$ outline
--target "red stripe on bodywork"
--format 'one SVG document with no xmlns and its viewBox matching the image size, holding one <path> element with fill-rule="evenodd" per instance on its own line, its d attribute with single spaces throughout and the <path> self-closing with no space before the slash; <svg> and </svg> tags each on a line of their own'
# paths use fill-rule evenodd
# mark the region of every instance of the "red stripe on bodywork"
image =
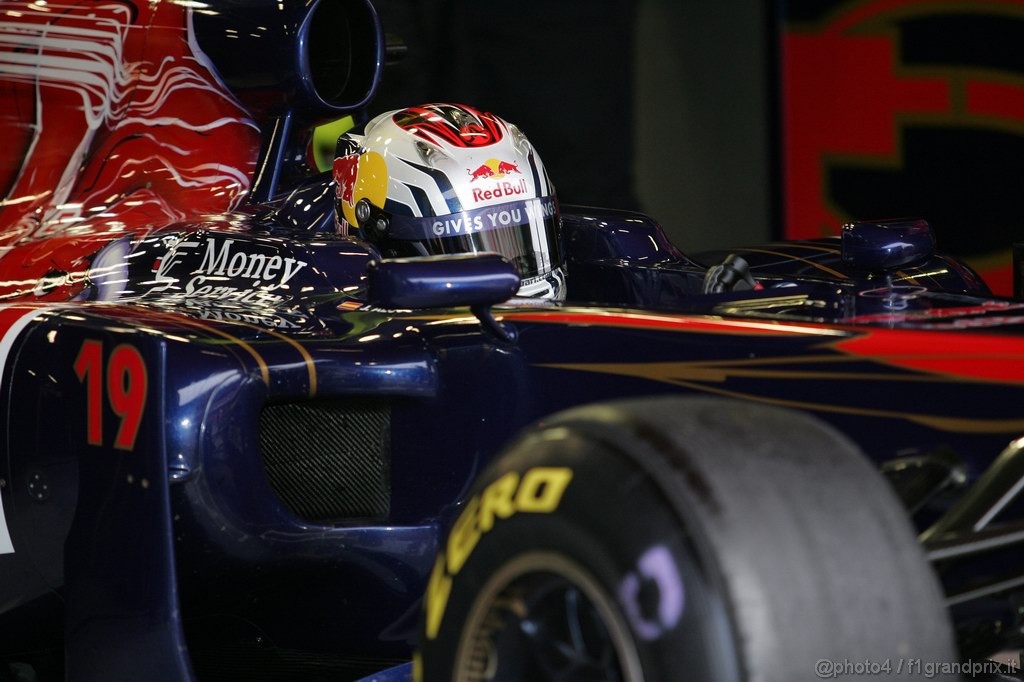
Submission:
<svg viewBox="0 0 1024 682">
<path fill-rule="evenodd" d="M 511 321 L 566 324 L 570 325 L 637 328 L 685 332 L 761 336 L 847 336 L 830 344 L 837 351 L 905 369 L 971 380 L 993 381 L 1007 383 L 1024 383 L 1024 338 L 970 333 L 907 330 L 850 328 L 841 329 L 770 322 L 757 322 L 696 317 L 646 315 L 642 314 L 559 311 L 504 312 L 502 317 Z"/>
<path fill-rule="evenodd" d="M 935 373 L 968 379 L 990 380 L 1008 383 L 1024 383 L 1024 340 L 1019 337 L 901 330 L 873 330 L 859 336 L 838 342 L 834 347 L 843 352 L 891 365 L 931 373 Z"/>
<path fill-rule="evenodd" d="M 501 315 L 506 319 L 525 322 L 556 323 L 586 326 L 624 327 L 678 331 L 688 331 L 710 333 L 763 335 L 810 335 L 833 336 L 847 334 L 828 328 L 769 322 L 755 322 L 704 317 L 665 316 L 644 314 L 559 311 L 555 312 L 530 311 L 526 312 L 506 312 Z"/>
</svg>

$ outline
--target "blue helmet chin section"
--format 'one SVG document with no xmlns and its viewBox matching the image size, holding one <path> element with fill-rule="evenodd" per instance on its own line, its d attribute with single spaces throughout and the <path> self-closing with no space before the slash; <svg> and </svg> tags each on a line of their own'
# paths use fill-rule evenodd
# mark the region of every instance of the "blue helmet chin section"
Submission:
<svg viewBox="0 0 1024 682">
<path fill-rule="evenodd" d="M 557 215 L 557 205 L 554 197 L 543 197 L 534 199 L 508 202 L 454 213 L 443 216 L 419 218 L 393 214 L 390 219 L 389 236 L 394 239 L 414 241 L 429 239 L 466 236 L 488 231 L 530 224 L 541 224 Z"/>
</svg>

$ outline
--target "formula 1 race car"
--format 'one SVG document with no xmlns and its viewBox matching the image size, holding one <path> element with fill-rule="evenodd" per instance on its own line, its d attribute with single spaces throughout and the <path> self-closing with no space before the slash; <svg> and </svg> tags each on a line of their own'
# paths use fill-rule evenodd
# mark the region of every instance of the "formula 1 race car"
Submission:
<svg viewBox="0 0 1024 682">
<path fill-rule="evenodd" d="M 428 104 L 365 120 L 386 51 L 377 15 L 365 0 L 0 1 L 0 377 L 0 680 L 599 680 L 807 680 L 871 675 L 883 679 L 1018 679 L 990 657 L 1023 644 L 1024 302 L 993 297 L 970 267 L 936 252 L 931 227 L 920 219 L 850 223 L 840 237 L 689 256 L 670 243 L 657 223 L 641 213 L 559 206 L 536 151 L 511 123 L 463 105 Z M 332 170 L 318 174 L 307 164 L 310 127 L 350 113 L 363 125 L 342 137 Z"/>
</svg>

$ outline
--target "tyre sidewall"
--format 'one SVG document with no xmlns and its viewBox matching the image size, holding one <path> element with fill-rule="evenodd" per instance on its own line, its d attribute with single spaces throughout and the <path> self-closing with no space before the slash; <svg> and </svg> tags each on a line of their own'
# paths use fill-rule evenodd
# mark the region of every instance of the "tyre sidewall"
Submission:
<svg viewBox="0 0 1024 682">
<path fill-rule="evenodd" d="M 628 456 L 608 445 L 570 432 L 560 438 L 529 436 L 496 462 L 480 478 L 441 553 L 427 593 L 427 612 L 437 608 L 437 586 L 450 577 L 450 589 L 435 637 L 423 636 L 421 648 L 422 679 L 429 682 L 454 679 L 455 659 L 467 620 L 492 576 L 528 553 L 542 553 L 568 561 L 586 572 L 613 607 L 647 681 L 678 678 L 680 661 L 695 679 L 740 680 L 732 630 L 714 566 L 696 556 L 691 537 L 651 477 Z M 572 475 L 555 508 L 543 511 L 517 511 L 506 518 L 495 517 L 492 527 L 469 532 L 478 536 L 467 558 L 454 574 L 449 573 L 447 560 L 453 549 L 452 538 L 480 519 L 480 502 L 489 488 L 512 473 L 523 480 L 538 468 L 567 470 Z"/>
</svg>

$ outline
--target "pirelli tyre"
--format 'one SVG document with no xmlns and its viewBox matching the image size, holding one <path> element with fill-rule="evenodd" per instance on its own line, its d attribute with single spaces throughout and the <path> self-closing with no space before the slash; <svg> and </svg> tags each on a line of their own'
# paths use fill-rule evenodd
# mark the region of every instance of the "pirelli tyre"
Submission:
<svg viewBox="0 0 1024 682">
<path fill-rule="evenodd" d="M 588 407 L 563 413 L 525 434 L 491 465 L 479 479 L 443 545 L 425 594 L 422 639 L 414 665 L 414 678 L 425 682 L 639 680 L 796 682 L 820 679 L 891 679 L 938 678 L 958 660 L 941 592 L 903 510 L 883 478 L 848 439 L 809 415 L 713 399 L 654 399 Z"/>
</svg>

